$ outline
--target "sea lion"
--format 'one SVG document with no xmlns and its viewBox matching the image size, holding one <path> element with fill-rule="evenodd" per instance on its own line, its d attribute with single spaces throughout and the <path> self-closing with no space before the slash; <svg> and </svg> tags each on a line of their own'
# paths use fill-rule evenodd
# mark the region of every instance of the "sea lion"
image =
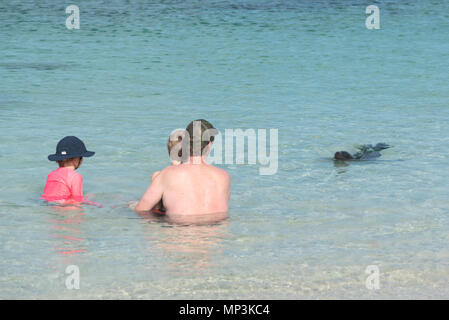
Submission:
<svg viewBox="0 0 449 320">
<path fill-rule="evenodd" d="M 381 156 L 379 151 L 390 148 L 391 146 L 385 143 L 377 143 L 374 147 L 370 144 L 355 146 L 359 151 L 353 155 L 346 151 L 339 151 L 334 154 L 334 160 L 344 161 L 359 160 L 367 160 L 377 158 Z"/>
<path fill-rule="evenodd" d="M 354 160 L 354 158 L 351 154 L 346 151 L 339 151 L 335 153 L 334 158 L 336 160 L 346 161 L 347 160 Z"/>
</svg>

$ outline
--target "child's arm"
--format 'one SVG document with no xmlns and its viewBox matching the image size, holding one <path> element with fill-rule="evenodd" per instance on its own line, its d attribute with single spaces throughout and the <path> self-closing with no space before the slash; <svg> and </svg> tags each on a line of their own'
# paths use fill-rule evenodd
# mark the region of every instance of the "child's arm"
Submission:
<svg viewBox="0 0 449 320">
<path fill-rule="evenodd" d="M 95 206 L 99 208 L 102 208 L 104 205 L 100 203 L 91 201 L 86 199 L 84 199 L 82 203 L 83 203 Z"/>
<path fill-rule="evenodd" d="M 78 174 L 73 178 L 72 183 L 71 192 L 72 190 L 72 197 L 76 202 L 83 203 L 99 207 L 103 207 L 103 204 L 95 202 L 89 200 L 84 198 L 83 193 L 83 180 L 82 176 Z"/>
<path fill-rule="evenodd" d="M 72 179 L 71 184 L 71 198 L 75 201 L 81 203 L 84 201 L 83 190 L 83 179 L 81 175 L 80 174 L 76 174 Z"/>
</svg>

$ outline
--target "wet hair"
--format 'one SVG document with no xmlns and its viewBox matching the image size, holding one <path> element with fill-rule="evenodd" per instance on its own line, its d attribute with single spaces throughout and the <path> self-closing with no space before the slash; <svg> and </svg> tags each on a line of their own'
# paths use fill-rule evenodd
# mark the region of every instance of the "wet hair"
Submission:
<svg viewBox="0 0 449 320">
<path fill-rule="evenodd" d="M 214 141 L 214 136 L 218 134 L 218 131 L 214 128 L 212 124 L 206 120 L 202 119 L 192 121 L 187 127 L 186 130 L 189 135 L 190 149 L 190 156 L 199 156 L 204 154 L 205 150 L 209 144 L 209 143 Z M 200 142 L 201 150 L 194 150 L 195 141 L 196 143 Z M 205 132 L 209 133 L 209 137 L 204 137 Z M 207 138 L 204 141 L 203 138 Z M 197 128 L 197 130 L 193 131 Z"/>
<path fill-rule="evenodd" d="M 354 159 L 352 155 L 349 153 L 345 151 L 340 151 L 335 153 L 334 158 L 336 160 L 350 160 Z"/>
</svg>

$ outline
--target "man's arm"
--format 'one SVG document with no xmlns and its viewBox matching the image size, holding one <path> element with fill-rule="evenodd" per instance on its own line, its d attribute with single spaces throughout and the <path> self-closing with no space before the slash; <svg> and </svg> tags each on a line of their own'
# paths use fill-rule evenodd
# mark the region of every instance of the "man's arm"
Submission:
<svg viewBox="0 0 449 320">
<path fill-rule="evenodd" d="M 162 199 L 163 193 L 163 179 L 162 174 L 158 174 L 152 181 L 150 185 L 144 194 L 135 208 L 136 211 L 149 211 Z"/>
</svg>

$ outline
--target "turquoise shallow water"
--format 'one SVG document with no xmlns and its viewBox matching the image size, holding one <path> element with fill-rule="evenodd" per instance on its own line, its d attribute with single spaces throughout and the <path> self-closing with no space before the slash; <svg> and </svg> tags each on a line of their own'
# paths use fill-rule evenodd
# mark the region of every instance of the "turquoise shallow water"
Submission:
<svg viewBox="0 0 449 320">
<path fill-rule="evenodd" d="M 0 3 L 0 177 L 0 298 L 288 298 L 447 298 L 449 270 L 448 132 L 449 2 L 375 1 L 381 11 L 381 30 L 365 29 L 365 1 L 97 1 L 76 1 L 81 13 L 81 30 L 68 30 L 65 26 L 65 4 L 58 1 L 10 1 Z M 219 129 L 275 128 L 279 130 L 279 167 L 276 175 L 260 176 L 258 165 L 220 165 L 231 173 L 232 185 L 229 220 L 212 225 L 182 226 L 144 220 L 127 208 L 127 203 L 141 196 L 153 172 L 168 164 L 165 144 L 168 133 L 196 118 L 207 118 Z M 46 176 L 55 166 L 45 158 L 54 151 L 56 142 L 65 135 L 78 135 L 96 155 L 81 166 L 85 190 L 106 206 L 67 212 L 56 209 L 39 202 Z M 329 159 L 336 150 L 355 151 L 353 144 L 386 142 L 394 146 L 376 161 L 337 166 Z M 73 264 L 80 267 L 80 290 L 69 290 L 64 286 L 66 266 Z M 368 290 L 365 286 L 367 265 L 378 265 L 380 272 L 380 290 Z"/>
</svg>

